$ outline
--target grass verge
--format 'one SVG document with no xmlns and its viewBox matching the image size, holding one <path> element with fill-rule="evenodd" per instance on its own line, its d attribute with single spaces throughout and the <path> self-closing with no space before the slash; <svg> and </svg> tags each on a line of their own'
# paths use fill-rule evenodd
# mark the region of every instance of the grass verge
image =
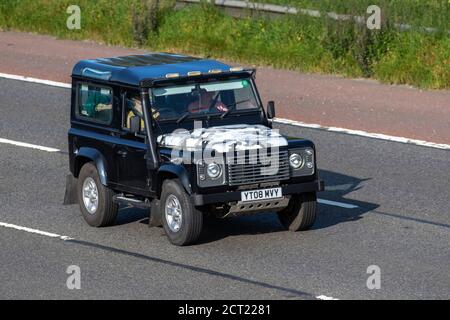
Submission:
<svg viewBox="0 0 450 320">
<path fill-rule="evenodd" d="M 381 31 L 371 31 L 352 22 L 339 22 L 296 15 L 270 21 L 261 17 L 249 17 L 240 20 L 228 16 L 216 8 L 205 4 L 176 11 L 172 8 L 173 0 L 159 1 L 162 8 L 155 19 L 142 18 L 139 13 L 143 0 L 120 1 L 120 0 L 77 0 L 81 9 L 81 30 L 70 30 L 65 26 L 69 15 L 65 12 L 72 0 L 0 0 L 0 28 L 55 35 L 62 38 L 89 39 L 112 45 L 135 46 L 138 45 L 153 50 L 173 51 L 314 73 L 340 74 L 348 77 L 370 77 L 387 83 L 406 84 L 429 89 L 450 89 L 450 36 L 443 31 L 429 34 L 417 28 L 407 32 L 400 32 L 392 26 L 409 3 L 410 13 L 408 22 L 414 25 L 436 26 L 440 30 L 447 30 L 448 2 L 436 0 L 436 5 L 428 7 L 428 12 L 419 12 L 423 1 L 409 0 L 407 1 L 380 0 L 381 8 L 388 8 Z M 356 0 L 330 2 L 327 0 L 315 1 L 321 10 L 363 15 L 364 1 L 355 2 Z M 136 18 L 139 22 L 154 19 L 149 30 L 139 25 L 145 35 L 136 35 Z M 311 8 L 311 0 L 301 0 L 294 4 Z"/>
</svg>

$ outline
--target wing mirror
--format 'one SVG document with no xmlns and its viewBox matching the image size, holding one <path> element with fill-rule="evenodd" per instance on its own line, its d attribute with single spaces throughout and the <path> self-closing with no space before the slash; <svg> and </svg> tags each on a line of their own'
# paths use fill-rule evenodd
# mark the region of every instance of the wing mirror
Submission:
<svg viewBox="0 0 450 320">
<path fill-rule="evenodd" d="M 130 119 L 130 132 L 135 134 L 140 132 L 140 126 L 141 120 L 139 116 L 132 116 Z"/>
<path fill-rule="evenodd" d="M 274 101 L 269 101 L 267 105 L 267 118 L 269 119 L 273 119 L 275 116 L 275 105 Z"/>
</svg>

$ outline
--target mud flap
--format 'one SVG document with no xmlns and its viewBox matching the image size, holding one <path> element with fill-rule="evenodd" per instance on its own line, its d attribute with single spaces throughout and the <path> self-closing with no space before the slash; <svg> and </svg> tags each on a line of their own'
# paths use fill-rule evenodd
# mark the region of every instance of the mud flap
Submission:
<svg viewBox="0 0 450 320">
<path fill-rule="evenodd" d="M 160 205 L 160 200 L 158 199 L 153 199 L 151 205 L 149 217 L 149 227 L 158 227 L 162 226 L 161 214 Z"/>
<path fill-rule="evenodd" d="M 66 177 L 66 186 L 64 200 L 63 205 L 69 205 L 76 204 L 78 203 L 77 194 L 77 178 L 75 178 L 72 174 L 68 174 Z"/>
</svg>

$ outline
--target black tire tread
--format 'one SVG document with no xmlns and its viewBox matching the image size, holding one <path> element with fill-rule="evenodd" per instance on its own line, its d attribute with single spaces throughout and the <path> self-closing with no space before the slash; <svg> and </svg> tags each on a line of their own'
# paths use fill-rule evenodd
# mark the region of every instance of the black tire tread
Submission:
<svg viewBox="0 0 450 320">
<path fill-rule="evenodd" d="M 82 214 L 88 224 L 95 227 L 104 227 L 113 225 L 116 220 L 118 212 L 118 205 L 113 200 L 115 192 L 101 183 L 97 168 L 93 162 L 89 162 L 84 164 L 80 171 L 78 179 L 78 200 Z M 85 210 L 82 198 L 82 186 L 84 179 L 89 176 L 94 179 L 97 185 L 99 196 L 99 206 L 96 213 L 92 216 Z"/>
<path fill-rule="evenodd" d="M 163 220 L 163 225 L 165 230 L 168 235 L 170 241 L 175 245 L 184 246 L 192 244 L 198 239 L 202 230 L 203 224 L 203 216 L 202 212 L 195 207 L 192 203 L 187 193 L 179 180 L 180 179 L 171 179 L 169 180 L 165 180 L 163 184 L 162 191 L 160 209 L 161 220 Z M 183 214 L 184 224 L 186 221 L 190 221 L 189 225 L 185 225 L 182 227 L 186 228 L 186 232 L 183 237 L 177 239 L 170 236 L 170 231 L 166 225 L 166 221 L 163 210 L 164 210 L 166 193 L 169 191 L 167 190 L 175 190 L 176 195 L 179 199 L 182 206 L 186 206 L 183 210 L 187 209 L 191 213 L 188 220 L 185 216 L 188 212 L 184 211 Z"/>
<path fill-rule="evenodd" d="M 305 194 L 295 195 L 291 199 L 288 207 L 277 213 L 281 223 L 285 228 L 291 231 L 302 231 L 310 229 L 314 223 L 316 219 L 317 206 L 316 193 L 309 193 Z"/>
<path fill-rule="evenodd" d="M 118 205 L 113 202 L 113 198 L 115 194 L 116 193 L 112 190 L 108 188 L 104 187 L 105 189 L 105 201 L 106 203 L 105 207 L 105 211 L 100 227 L 109 226 L 115 224 L 118 212 Z"/>
</svg>

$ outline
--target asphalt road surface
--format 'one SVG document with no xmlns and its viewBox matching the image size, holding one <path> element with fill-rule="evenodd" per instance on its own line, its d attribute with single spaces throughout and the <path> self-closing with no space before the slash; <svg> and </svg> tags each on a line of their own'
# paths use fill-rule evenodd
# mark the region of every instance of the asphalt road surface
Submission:
<svg viewBox="0 0 450 320">
<path fill-rule="evenodd" d="M 60 152 L 51 152 L 0 142 L 0 299 L 92 299 L 133 299 L 314 299 L 320 295 L 340 299 L 450 299 L 450 203 L 450 151 L 289 126 L 279 126 L 283 133 L 312 139 L 317 144 L 320 173 L 328 188 L 319 198 L 337 203 L 319 205 L 318 219 L 311 231 L 296 233 L 283 231 L 274 213 L 209 222 L 198 245 L 177 248 L 169 243 L 162 228 L 148 228 L 145 210 L 122 208 L 115 226 L 97 229 L 88 226 L 82 218 L 77 205 L 63 206 L 65 177 L 68 172 L 67 133 L 69 122 L 70 90 L 37 84 L 0 79 L 0 138 L 60 149 Z M 69 290 L 66 285 L 67 267 L 75 264 L 81 269 L 81 289 Z M 382 288 L 370 290 L 366 287 L 367 268 L 372 265 L 380 266 Z M 67 240 L 10 228 L 6 223 L 71 237 Z"/>
</svg>

